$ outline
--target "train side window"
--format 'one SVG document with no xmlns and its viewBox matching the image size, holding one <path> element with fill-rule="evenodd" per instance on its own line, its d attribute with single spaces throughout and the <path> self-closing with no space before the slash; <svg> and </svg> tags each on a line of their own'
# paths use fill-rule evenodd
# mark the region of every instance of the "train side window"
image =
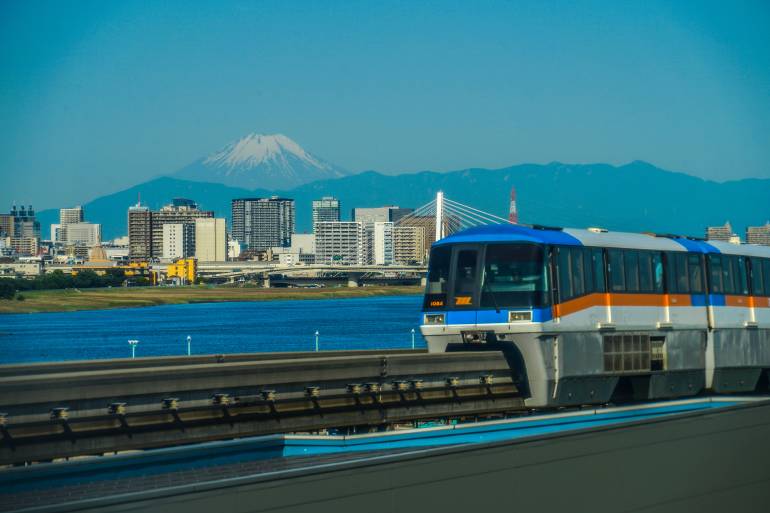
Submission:
<svg viewBox="0 0 770 513">
<path fill-rule="evenodd" d="M 658 252 L 654 252 L 651 257 L 651 264 L 653 283 L 653 288 L 654 292 L 659 293 L 663 293 L 664 291 L 663 263 L 662 258 L 662 254 Z"/>
<path fill-rule="evenodd" d="M 765 296 L 770 296 L 770 260 L 766 258 L 762 258 L 762 275 L 765 279 Z"/>
<path fill-rule="evenodd" d="M 750 269 L 751 285 L 752 295 L 759 296 L 764 294 L 764 289 L 762 273 L 762 261 L 757 258 L 750 258 Z"/>
<path fill-rule="evenodd" d="M 667 293 L 679 293 L 677 281 L 677 261 L 676 254 L 668 251 L 665 256 L 666 289 Z"/>
<path fill-rule="evenodd" d="M 626 284 L 626 290 L 629 292 L 637 292 L 640 290 L 639 285 L 639 258 L 638 251 L 626 250 L 624 257 Z"/>
<path fill-rule="evenodd" d="M 733 270 L 734 264 L 734 259 L 728 256 L 724 256 L 722 260 L 723 289 L 725 294 L 734 294 L 736 289 L 735 284 L 735 275 Z"/>
<path fill-rule="evenodd" d="M 704 279 L 703 281 L 702 262 L 701 257 L 697 254 L 689 254 L 687 258 L 688 264 L 688 272 L 690 289 L 690 293 L 696 294 L 700 294 L 704 293 Z"/>
<path fill-rule="evenodd" d="M 677 291 L 681 294 L 686 294 L 690 292 L 688 281 L 687 254 L 685 253 L 678 253 L 675 255 L 676 263 L 676 273 Z"/>
<path fill-rule="evenodd" d="M 748 295 L 748 285 L 747 280 L 748 278 L 746 270 L 746 257 L 740 256 L 734 256 L 734 265 L 733 269 L 734 273 L 735 293 L 739 295 Z"/>
<path fill-rule="evenodd" d="M 648 252 L 644 251 L 639 253 L 639 288 L 641 292 L 653 292 L 652 260 L 652 254 Z"/>
<path fill-rule="evenodd" d="M 720 294 L 724 293 L 722 265 L 722 260 L 721 256 L 715 255 L 709 255 L 710 279 L 710 292 L 713 293 Z"/>
<path fill-rule="evenodd" d="M 569 259 L 570 253 L 569 248 L 559 247 L 557 250 L 557 269 L 558 283 L 559 301 L 562 302 L 567 300 L 573 297 L 573 292 L 571 279 L 570 258 Z"/>
<path fill-rule="evenodd" d="M 598 248 L 593 248 L 591 251 L 591 262 L 593 270 L 592 274 L 593 276 L 593 292 L 605 292 L 604 262 L 602 249 Z"/>
<path fill-rule="evenodd" d="M 572 271 L 572 276 L 573 296 L 578 297 L 583 295 L 586 293 L 585 286 L 586 281 L 585 278 L 585 268 L 582 248 L 570 248 L 571 263 Z"/>
<path fill-rule="evenodd" d="M 593 268 L 591 256 L 591 248 L 583 248 L 584 275 L 585 277 L 585 292 L 586 294 L 594 292 L 594 287 Z"/>
<path fill-rule="evenodd" d="M 609 272 L 610 290 L 613 292 L 625 292 L 625 280 L 623 258 L 623 252 L 620 250 L 613 249 L 608 251 L 609 261 Z"/>
</svg>

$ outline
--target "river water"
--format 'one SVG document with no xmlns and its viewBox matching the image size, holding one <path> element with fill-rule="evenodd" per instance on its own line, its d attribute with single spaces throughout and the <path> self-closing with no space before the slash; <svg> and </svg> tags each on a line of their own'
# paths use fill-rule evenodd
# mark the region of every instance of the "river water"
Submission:
<svg viewBox="0 0 770 513">
<path fill-rule="evenodd" d="M 187 354 L 187 335 L 191 337 L 192 354 L 219 354 L 249 352 L 294 351 L 313 351 L 315 344 L 315 330 L 319 331 L 320 350 L 411 348 L 411 329 L 415 329 L 416 347 L 426 347 L 419 333 L 421 296 L 392 296 L 387 297 L 340 299 L 210 303 L 77 312 L 0 315 L 0 363 L 10 363 L 131 357 L 129 339 L 139 340 L 136 350 L 137 357 Z"/>
</svg>

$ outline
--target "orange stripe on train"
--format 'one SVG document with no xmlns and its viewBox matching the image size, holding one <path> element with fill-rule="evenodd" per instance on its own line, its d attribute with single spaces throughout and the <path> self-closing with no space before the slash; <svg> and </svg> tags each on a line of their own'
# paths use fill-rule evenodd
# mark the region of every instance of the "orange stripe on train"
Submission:
<svg viewBox="0 0 770 513">
<path fill-rule="evenodd" d="M 594 307 L 605 307 L 609 306 L 622 307 L 632 306 L 647 307 L 687 307 L 692 306 L 691 296 L 686 294 L 661 294 L 594 293 L 567 301 L 553 306 L 552 311 L 554 317 L 561 317 L 576 313 Z M 770 298 L 765 297 L 725 295 L 725 306 L 738 307 L 770 308 Z"/>
<path fill-rule="evenodd" d="M 651 307 L 660 307 L 669 306 L 678 307 L 692 306 L 691 297 L 685 294 L 631 294 L 621 293 L 617 294 L 605 293 L 596 293 L 577 298 L 555 305 L 552 310 L 554 317 L 561 317 L 575 313 L 593 307 L 603 307 L 610 306 L 623 307 L 628 306 Z"/>
</svg>

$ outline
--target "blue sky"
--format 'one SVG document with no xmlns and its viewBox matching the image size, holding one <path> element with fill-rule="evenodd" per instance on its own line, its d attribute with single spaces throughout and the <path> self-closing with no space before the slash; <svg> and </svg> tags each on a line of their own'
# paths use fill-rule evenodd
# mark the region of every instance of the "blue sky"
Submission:
<svg viewBox="0 0 770 513">
<path fill-rule="evenodd" d="M 49 2 L 0 0 L 0 212 L 14 201 L 44 208 L 70 205 L 171 172 L 249 132 L 285 133 L 311 152 L 348 169 L 400 172 L 506 166 L 526 162 L 604 162 L 619 164 L 640 158 L 669 169 L 717 180 L 770 176 L 770 2 L 618 2 L 193 2 Z"/>
</svg>

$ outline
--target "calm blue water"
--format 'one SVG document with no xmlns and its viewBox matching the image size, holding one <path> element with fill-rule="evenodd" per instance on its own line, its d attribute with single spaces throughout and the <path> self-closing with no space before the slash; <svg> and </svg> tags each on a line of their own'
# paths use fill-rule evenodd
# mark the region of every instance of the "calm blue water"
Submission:
<svg viewBox="0 0 770 513">
<path fill-rule="evenodd" d="M 9 363 L 130 357 L 129 339 L 138 339 L 137 356 L 158 356 L 187 354 L 186 336 L 192 336 L 192 354 L 288 351 L 312 351 L 314 347 L 314 331 L 320 331 L 320 350 L 403 348 L 411 347 L 411 329 L 416 328 L 416 347 L 425 347 L 418 330 L 421 301 L 420 296 L 394 296 L 389 297 L 317 300 L 211 303 L 79 312 L 0 315 L 0 364 Z"/>
</svg>

